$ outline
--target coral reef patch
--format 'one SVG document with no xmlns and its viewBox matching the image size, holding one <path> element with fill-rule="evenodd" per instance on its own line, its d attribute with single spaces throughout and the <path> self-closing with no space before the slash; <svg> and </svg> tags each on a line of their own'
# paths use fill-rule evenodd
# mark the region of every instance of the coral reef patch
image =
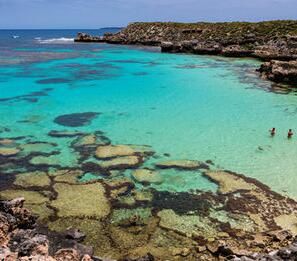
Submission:
<svg viewBox="0 0 297 261">
<path fill-rule="evenodd" d="M 99 115 L 99 113 L 93 112 L 85 112 L 83 113 L 77 113 L 67 114 L 59 116 L 54 119 L 54 122 L 60 125 L 70 127 L 78 127 L 87 125 L 91 123 L 91 121 Z"/>
</svg>

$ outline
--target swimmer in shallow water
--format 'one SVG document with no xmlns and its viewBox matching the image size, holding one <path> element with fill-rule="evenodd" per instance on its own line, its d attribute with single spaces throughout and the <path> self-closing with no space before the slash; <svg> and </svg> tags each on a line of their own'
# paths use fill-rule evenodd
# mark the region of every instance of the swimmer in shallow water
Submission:
<svg viewBox="0 0 297 261">
<path fill-rule="evenodd" d="M 271 136 L 274 136 L 276 133 L 276 129 L 274 128 L 273 127 L 270 131 Z"/>
<path fill-rule="evenodd" d="M 293 134 L 294 136 L 292 129 L 289 129 L 288 134 L 288 139 L 292 138 Z"/>
</svg>

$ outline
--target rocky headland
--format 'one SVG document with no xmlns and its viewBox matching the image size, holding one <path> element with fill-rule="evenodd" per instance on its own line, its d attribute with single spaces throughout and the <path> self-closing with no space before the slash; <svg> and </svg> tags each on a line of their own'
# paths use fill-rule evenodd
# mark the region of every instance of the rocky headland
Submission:
<svg viewBox="0 0 297 261">
<path fill-rule="evenodd" d="M 251 23 L 243 22 L 221 23 L 195 23 L 191 24 L 185 23 L 132 23 L 116 34 L 107 33 L 102 37 L 79 33 L 75 41 L 80 42 L 102 42 L 114 44 L 136 45 L 159 46 L 161 47 L 162 52 L 175 53 L 189 53 L 203 55 L 220 55 L 228 57 L 251 57 L 260 59 L 266 62 L 259 70 L 262 77 L 276 82 L 288 84 L 296 86 L 297 82 L 297 21 L 269 21 L 267 22 Z"/>
</svg>

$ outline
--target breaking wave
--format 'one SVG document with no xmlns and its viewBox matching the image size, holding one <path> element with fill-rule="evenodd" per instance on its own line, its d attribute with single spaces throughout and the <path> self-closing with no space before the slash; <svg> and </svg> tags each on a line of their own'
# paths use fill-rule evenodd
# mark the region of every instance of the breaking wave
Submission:
<svg viewBox="0 0 297 261">
<path fill-rule="evenodd" d="M 36 39 L 39 43 L 44 44 L 61 44 L 70 43 L 74 42 L 74 38 L 69 38 L 61 37 L 63 38 L 59 38 L 43 39 Z"/>
</svg>

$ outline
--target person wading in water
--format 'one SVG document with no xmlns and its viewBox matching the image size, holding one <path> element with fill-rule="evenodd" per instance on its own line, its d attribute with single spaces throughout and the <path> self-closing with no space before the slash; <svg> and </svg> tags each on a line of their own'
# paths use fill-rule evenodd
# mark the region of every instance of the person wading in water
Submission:
<svg viewBox="0 0 297 261">
<path fill-rule="evenodd" d="M 274 136 L 276 133 L 276 129 L 274 128 L 273 127 L 270 131 L 271 136 Z"/>
<path fill-rule="evenodd" d="M 293 133 L 292 129 L 289 129 L 288 134 L 288 139 L 292 138 L 293 134 Z"/>
</svg>

